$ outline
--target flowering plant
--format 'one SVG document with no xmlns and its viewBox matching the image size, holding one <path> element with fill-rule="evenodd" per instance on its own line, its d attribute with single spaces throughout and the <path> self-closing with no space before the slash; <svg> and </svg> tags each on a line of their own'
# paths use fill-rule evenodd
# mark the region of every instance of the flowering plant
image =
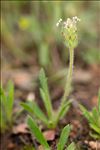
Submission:
<svg viewBox="0 0 100 150">
<path fill-rule="evenodd" d="M 74 56 L 74 49 L 77 45 L 78 44 L 77 29 L 77 22 L 81 20 L 76 16 L 71 19 L 69 18 L 68 17 L 67 21 L 64 22 L 63 23 L 61 18 L 56 25 L 58 27 L 60 25 L 61 25 L 61 29 L 65 42 L 66 45 L 69 49 L 70 58 L 68 74 L 67 75 L 67 79 L 65 87 L 65 91 L 63 96 L 62 98 L 61 105 L 58 112 L 58 117 L 59 119 L 59 115 L 61 111 L 64 106 L 65 104 L 66 106 L 66 100 L 68 97 L 70 93 L 71 89 L 72 76 L 73 72 Z"/>
<path fill-rule="evenodd" d="M 69 19 L 68 17 L 67 21 L 62 23 L 62 27 L 61 29 L 66 43 L 68 48 L 69 48 L 70 58 L 69 68 L 68 72 L 67 79 L 64 91 L 64 94 L 61 100 L 61 104 L 58 109 L 57 111 L 53 110 L 52 103 L 51 99 L 47 82 L 47 78 L 43 69 L 41 69 L 39 77 L 40 85 L 40 93 L 47 113 L 47 116 L 45 115 L 38 105 L 34 102 L 29 102 L 28 104 L 24 103 L 22 103 L 22 105 L 32 116 L 33 114 L 38 118 L 49 128 L 55 128 L 57 125 L 59 121 L 59 120 L 63 118 L 67 112 L 69 108 L 71 101 L 69 101 L 67 100 L 71 90 L 72 75 L 73 71 L 74 55 L 74 49 L 77 45 L 78 42 L 77 37 L 77 29 L 76 25 L 77 21 L 79 21 L 81 20 L 76 17 L 71 18 L 73 19 Z M 56 25 L 59 26 L 60 23 L 61 25 L 62 20 L 61 18 Z"/>
</svg>

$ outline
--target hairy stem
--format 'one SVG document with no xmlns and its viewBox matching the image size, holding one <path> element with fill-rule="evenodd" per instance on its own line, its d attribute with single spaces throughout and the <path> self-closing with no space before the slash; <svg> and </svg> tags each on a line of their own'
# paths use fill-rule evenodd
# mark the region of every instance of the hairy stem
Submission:
<svg viewBox="0 0 100 150">
<path fill-rule="evenodd" d="M 71 89 L 71 85 L 72 79 L 73 70 L 74 56 L 74 49 L 70 48 L 72 49 L 69 50 L 70 56 L 69 68 L 66 82 L 64 94 L 62 98 L 61 104 L 59 110 L 58 109 L 58 114 L 56 120 L 56 125 L 57 123 L 60 118 L 60 116 L 59 116 L 62 109 L 70 93 Z"/>
<path fill-rule="evenodd" d="M 66 100 L 70 93 L 71 87 L 72 78 L 73 70 L 74 56 L 74 50 L 72 49 L 69 50 L 70 56 L 69 69 L 68 71 L 67 80 L 66 82 L 64 94 L 62 99 L 61 106 L 65 104 L 64 103 L 66 102 Z"/>
</svg>

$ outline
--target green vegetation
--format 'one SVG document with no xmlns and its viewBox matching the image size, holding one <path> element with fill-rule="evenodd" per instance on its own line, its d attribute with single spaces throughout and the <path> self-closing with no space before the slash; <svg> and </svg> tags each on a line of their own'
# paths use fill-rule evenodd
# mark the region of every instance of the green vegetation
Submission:
<svg viewBox="0 0 100 150">
<path fill-rule="evenodd" d="M 8 128 L 12 126 L 13 116 L 12 118 L 13 112 L 14 97 L 14 87 L 12 82 L 10 80 L 8 83 L 6 93 L 2 87 L 0 89 L 1 105 L 0 108 L 0 128 L 2 133 L 6 131 Z"/>
<path fill-rule="evenodd" d="M 47 83 L 47 79 L 45 73 L 43 69 L 40 72 L 39 78 L 40 82 L 40 87 L 41 85 L 40 92 L 41 96 L 44 103 L 45 108 L 47 113 L 47 118 L 45 115 L 35 102 L 29 102 L 28 104 L 22 103 L 22 106 L 30 113 L 31 113 L 37 117 L 41 120 L 42 120 L 45 125 L 47 125 L 48 128 L 55 128 L 57 125 L 60 119 L 62 119 L 68 110 L 69 109 L 70 101 L 67 100 L 68 97 L 70 93 L 71 89 L 72 76 L 73 72 L 74 54 L 74 48 L 77 46 L 78 42 L 77 31 L 77 27 L 76 25 L 79 20 L 80 22 L 80 19 L 75 16 L 75 17 L 71 18 L 73 19 L 68 18 L 67 21 L 62 23 L 62 27 L 61 29 L 63 33 L 64 39 L 66 44 L 69 49 L 70 57 L 69 68 L 66 83 L 64 91 L 64 94 L 61 100 L 61 103 L 57 111 L 53 110 L 53 109 L 50 96 L 48 87 Z M 62 20 L 61 18 L 56 25 L 59 26 Z"/>
<path fill-rule="evenodd" d="M 51 149 L 45 138 L 37 125 L 31 117 L 28 117 L 27 123 L 32 133 L 36 138 L 40 144 L 44 147 L 45 150 L 51 150 Z M 57 150 L 64 150 L 65 144 L 67 143 L 69 135 L 71 129 L 72 128 L 68 125 L 64 127 L 61 133 L 60 138 L 57 145 Z M 74 143 L 71 143 L 71 144 L 67 146 L 66 150 L 75 150 L 75 146 Z"/>
<path fill-rule="evenodd" d="M 64 116 L 68 110 L 71 102 L 69 101 L 67 101 L 65 105 L 60 108 L 59 117 L 58 119 L 58 111 L 54 111 L 52 107 L 51 100 L 49 92 L 47 83 L 47 79 L 45 75 L 45 73 L 43 69 L 41 69 L 39 77 L 41 88 L 40 87 L 40 92 L 45 108 L 47 113 L 47 117 L 36 103 L 37 102 L 33 101 L 26 103 L 21 103 L 21 105 L 25 108 L 23 109 L 27 110 L 33 117 L 34 115 L 39 119 L 49 128 L 55 128 L 59 120 L 63 117 L 64 117 Z"/>
<path fill-rule="evenodd" d="M 23 110 L 27 111 L 27 114 L 29 114 L 27 121 L 28 126 L 31 132 L 35 137 L 38 142 L 36 148 L 41 144 L 45 150 L 51 150 L 52 143 L 49 145 L 43 134 L 37 125 L 37 122 L 43 123 L 43 128 L 45 129 L 49 128 L 56 129 L 59 122 L 63 125 L 65 125 L 59 121 L 66 121 L 67 118 L 63 120 L 65 116 L 69 110 L 72 102 L 69 98 L 70 94 L 72 90 L 72 82 L 74 63 L 74 53 L 76 49 L 75 57 L 76 59 L 76 75 L 74 79 L 74 83 L 77 83 L 74 93 L 77 99 L 76 91 L 83 86 L 87 86 L 92 78 L 92 71 L 93 67 L 91 67 L 88 75 L 88 69 L 86 75 L 82 74 L 82 69 L 86 69 L 94 65 L 96 69 L 93 70 L 93 78 L 97 77 L 95 81 L 98 82 L 98 75 L 95 74 L 99 72 L 100 58 L 99 51 L 100 47 L 99 40 L 99 6 L 100 8 L 99 2 L 95 1 L 77 1 L 73 2 L 67 1 L 16 1 L 1 1 L 1 36 L 2 54 L 1 58 L 2 64 L 3 79 L 4 80 L 8 79 L 10 75 L 14 81 L 18 91 L 16 92 L 19 99 L 21 98 L 21 103 L 23 114 L 26 115 Z M 2 135 L 5 139 L 6 131 L 11 129 L 16 118 L 20 113 L 20 108 L 18 108 L 18 114 L 15 110 L 13 116 L 14 94 L 14 87 L 13 83 L 9 80 L 6 91 L 1 85 L 0 90 L 0 95 L 1 99 L 0 108 L 0 127 Z M 90 139 L 100 139 L 100 93 L 99 91 L 98 102 L 98 106 L 93 108 L 90 112 L 84 106 L 80 105 L 80 109 L 87 120 L 91 129 L 90 134 L 91 138 L 85 140 L 89 145 Z M 68 125 L 61 129 L 61 133 L 59 136 L 59 140 L 57 136 L 53 142 L 56 142 L 56 150 L 72 150 L 79 149 L 75 147 L 79 146 L 85 142 L 84 137 L 82 142 L 75 139 L 77 141 L 76 145 L 72 142 L 73 143 L 69 144 L 68 140 L 71 128 L 70 125 Z M 36 82 L 37 80 L 37 71 L 40 68 L 44 68 L 40 70 L 39 76 L 39 80 L 40 96 L 44 106 L 39 105 L 37 101 L 31 99 L 25 103 L 22 100 L 31 96 L 35 86 L 31 86 L 31 81 Z M 32 141 L 30 145 L 28 145 L 23 141 L 24 146 L 24 150 L 35 150 Z M 57 86 L 57 90 L 54 89 L 52 95 L 53 98 L 51 98 L 50 91 L 48 84 L 48 80 L 49 76 L 51 84 L 55 89 Z M 78 39 L 78 31 L 77 24 L 80 20 L 79 17 L 82 20 L 79 25 L 80 35 L 80 42 Z M 24 128 L 22 132 L 24 133 L 27 128 L 24 123 L 18 128 Z M 78 111 L 75 109 L 69 117 L 73 118 L 73 112 L 75 112 L 77 116 Z M 78 128 L 77 121 L 81 117 L 77 118 L 73 124 Z M 56 106 L 56 100 L 54 103 L 52 99 L 61 99 Z M 62 90 L 61 85 L 65 85 L 64 90 L 62 97 L 61 98 Z M 77 103 L 73 103 L 73 107 L 71 108 L 77 109 Z M 24 97 L 20 95 L 19 89 L 23 90 L 21 94 L 25 93 Z M 47 79 L 44 69 L 49 74 Z M 81 132 L 74 137 L 78 139 L 79 135 L 80 136 Z M 69 60 L 69 68 L 65 67 Z M 83 93 L 79 92 L 80 95 L 84 97 Z M 89 82 L 87 82 L 89 78 L 87 77 L 91 76 Z M 64 20 L 68 17 L 71 17 L 66 20 Z M 84 76 L 81 79 L 81 74 Z M 17 149 L 17 144 L 14 149 Z M 59 31 L 60 32 L 62 36 L 59 35 Z M 18 119 L 18 126 L 20 121 Z M 24 87 L 25 84 L 28 88 Z M 64 80 L 58 80 L 62 78 Z M 21 148 L 21 143 L 19 146 Z M 70 138 L 73 140 L 73 137 Z M 63 42 L 65 46 L 62 44 Z M 5 73 L 7 70 L 7 74 Z M 96 84 L 96 88 L 98 87 Z M 68 118 L 69 122 L 70 118 Z M 84 129 L 84 127 L 80 126 Z M 75 134 L 77 130 L 76 128 Z M 84 132 L 82 129 L 82 133 Z M 23 140 L 22 138 L 19 139 Z"/>
<path fill-rule="evenodd" d="M 98 102 L 98 106 L 93 108 L 92 111 L 89 112 L 84 106 L 80 105 L 80 109 L 82 110 L 84 116 L 85 116 L 89 123 L 89 125 L 92 130 L 92 132 L 90 134 L 93 138 L 100 139 L 100 92 L 99 90 Z"/>
</svg>

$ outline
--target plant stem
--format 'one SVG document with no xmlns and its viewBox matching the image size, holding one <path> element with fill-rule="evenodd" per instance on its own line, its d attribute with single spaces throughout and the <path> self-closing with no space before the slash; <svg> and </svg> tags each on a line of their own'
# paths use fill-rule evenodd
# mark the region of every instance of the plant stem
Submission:
<svg viewBox="0 0 100 150">
<path fill-rule="evenodd" d="M 74 56 L 74 49 L 70 48 L 69 53 L 70 53 L 70 57 L 69 68 L 67 77 L 67 81 L 66 82 L 64 94 L 62 99 L 61 106 L 65 104 L 66 100 L 70 93 L 71 89 L 71 85 L 72 79 L 73 70 Z"/>
<path fill-rule="evenodd" d="M 57 124 L 59 119 L 60 119 L 60 112 L 61 112 L 63 107 L 65 104 L 66 100 L 70 93 L 71 89 L 71 85 L 72 79 L 73 70 L 74 56 L 74 49 L 72 48 L 69 49 L 70 57 L 69 68 L 66 82 L 64 94 L 62 98 L 61 104 L 59 110 L 58 110 L 55 124 Z"/>
</svg>

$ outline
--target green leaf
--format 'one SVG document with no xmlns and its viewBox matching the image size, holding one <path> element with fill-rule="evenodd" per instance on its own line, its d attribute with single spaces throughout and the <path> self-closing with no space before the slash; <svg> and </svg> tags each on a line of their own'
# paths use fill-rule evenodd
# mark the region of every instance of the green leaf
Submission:
<svg viewBox="0 0 100 150">
<path fill-rule="evenodd" d="M 98 106 L 99 116 L 100 114 L 100 91 L 99 89 L 98 100 Z"/>
<path fill-rule="evenodd" d="M 34 113 L 32 106 L 28 103 L 21 102 L 21 106 L 27 111 L 31 114 L 35 114 Z"/>
<path fill-rule="evenodd" d="M 0 111 L 0 129 L 2 133 L 5 131 L 6 127 L 6 122 L 3 112 L 2 108 Z"/>
<path fill-rule="evenodd" d="M 92 117 L 90 112 L 88 111 L 87 110 L 84 106 L 80 105 L 79 104 L 81 111 L 82 109 L 83 114 L 87 119 L 90 123 L 94 123 L 94 119 Z"/>
<path fill-rule="evenodd" d="M 99 134 L 100 134 L 100 127 L 99 127 L 94 124 L 90 124 L 90 126 L 93 130 Z"/>
<path fill-rule="evenodd" d="M 11 120 L 12 113 L 13 111 L 12 112 L 14 101 L 14 86 L 12 82 L 10 81 L 9 80 L 7 87 L 7 93 L 8 91 L 7 99 L 7 105 L 6 110 L 7 108 L 7 114 L 8 120 Z"/>
<path fill-rule="evenodd" d="M 35 148 L 34 147 L 29 145 L 30 146 L 25 146 L 23 150 L 35 150 Z"/>
<path fill-rule="evenodd" d="M 47 142 L 42 133 L 35 122 L 33 120 L 31 117 L 28 117 L 27 123 L 29 127 L 33 134 L 41 145 L 44 145 L 42 146 L 46 149 L 44 150 L 50 150 L 50 148 Z"/>
<path fill-rule="evenodd" d="M 100 141 L 100 135 L 93 132 L 90 132 L 90 136 L 94 138 L 95 139 L 99 139 Z"/>
<path fill-rule="evenodd" d="M 57 150 L 63 150 L 66 142 L 67 142 L 68 138 L 71 128 L 69 125 L 68 125 L 64 127 L 61 133 L 59 141 L 57 145 Z"/>
<path fill-rule="evenodd" d="M 72 142 L 67 148 L 66 150 L 75 150 L 75 144 Z"/>
<path fill-rule="evenodd" d="M 7 111 L 6 107 L 7 105 L 7 101 L 5 93 L 2 87 L 0 87 L 0 91 L 1 103 L 0 102 L 1 106 L 0 105 L 1 109 L 1 111 L 0 109 L 1 114 L 2 117 L 0 118 L 4 118 L 2 120 L 6 120 L 7 118 Z M 3 122 L 4 122 L 5 121 L 3 121 Z"/>
<path fill-rule="evenodd" d="M 24 108 L 26 110 L 30 113 L 34 115 L 42 121 L 47 125 L 48 123 L 48 121 L 44 113 L 43 112 L 35 102 L 28 102 L 27 104 L 25 103 L 21 103 L 21 104 Z"/>
<path fill-rule="evenodd" d="M 45 73 L 43 69 L 41 69 L 39 77 L 41 88 L 40 89 L 40 93 L 44 103 L 47 113 L 49 118 L 51 118 L 52 114 L 52 104 L 51 103 L 50 96 L 47 83 L 47 79 Z"/>
<path fill-rule="evenodd" d="M 48 92 L 48 91 L 47 78 L 45 74 L 43 67 L 40 71 L 39 78 L 40 84 L 43 90 L 47 92 Z"/>
<path fill-rule="evenodd" d="M 98 125 L 99 124 L 98 121 L 100 116 L 97 108 L 95 106 L 92 110 L 92 117 L 94 121 L 93 123 L 96 125 Z M 99 125 L 99 126 L 100 126 L 100 125 Z"/>
<path fill-rule="evenodd" d="M 94 133 L 90 135 L 94 135 L 95 134 L 96 136 L 99 136 L 100 135 L 100 115 L 99 115 L 99 112 L 98 109 L 95 107 L 92 109 L 92 112 L 87 111 L 81 104 L 80 107 L 83 112 L 84 115 L 87 119 L 89 122 L 90 127 L 91 127 Z M 95 133 L 96 133 L 96 134 Z M 92 137 L 93 137 L 93 136 Z M 95 136 L 94 137 L 95 137 Z"/>
<path fill-rule="evenodd" d="M 4 130 L 7 129 L 10 124 L 11 126 L 12 120 L 12 115 L 13 111 L 11 110 L 13 110 L 14 96 L 14 90 L 13 83 L 10 81 L 9 80 L 7 87 L 7 96 L 5 93 L 2 87 L 0 87 L 0 91 L 1 103 L 0 118 L 1 125 L 0 126 L 0 127 L 2 131 L 6 131 Z"/>
<path fill-rule="evenodd" d="M 0 91 L 1 103 L 3 106 L 4 108 L 6 106 L 7 102 L 5 93 L 2 87 L 0 87 Z"/>
<path fill-rule="evenodd" d="M 71 102 L 72 101 L 67 101 L 63 106 L 60 111 L 59 114 L 59 119 L 63 118 L 65 114 L 66 114 L 69 109 Z"/>
<path fill-rule="evenodd" d="M 50 60 L 49 57 L 50 59 L 49 54 L 49 48 L 47 43 L 46 42 L 42 42 L 39 47 L 39 60 L 41 65 L 45 67 L 46 66 L 47 66 Z"/>
</svg>

